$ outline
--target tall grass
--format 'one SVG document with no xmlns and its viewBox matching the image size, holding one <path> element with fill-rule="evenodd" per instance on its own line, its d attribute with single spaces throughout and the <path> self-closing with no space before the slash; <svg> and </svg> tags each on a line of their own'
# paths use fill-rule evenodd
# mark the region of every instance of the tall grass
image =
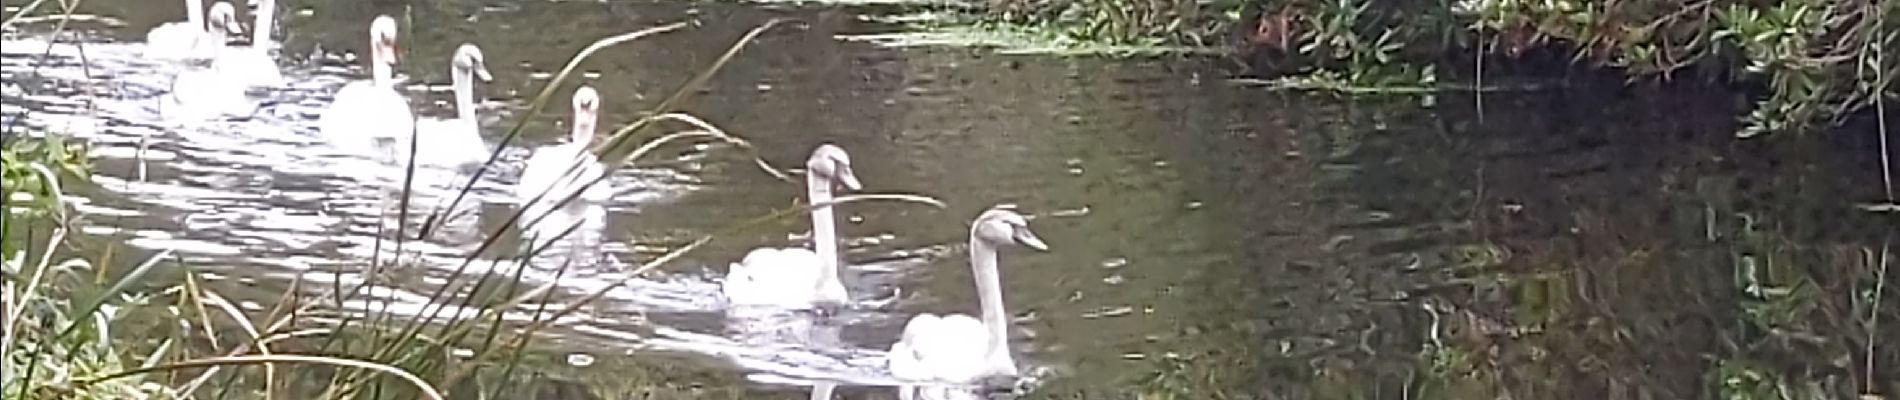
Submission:
<svg viewBox="0 0 1900 400">
<path fill-rule="evenodd" d="M 408 265 L 384 262 L 386 252 L 401 256 L 404 242 L 429 238 L 467 195 L 477 178 L 467 179 L 454 199 L 430 207 L 422 225 L 407 225 L 416 174 L 411 163 L 398 196 L 392 247 L 377 241 L 375 255 L 363 264 L 359 283 L 347 285 L 340 271 L 328 288 L 306 288 L 301 280 L 293 281 L 269 311 L 254 314 L 243 310 L 167 252 L 156 254 L 125 271 L 112 271 L 112 250 L 95 255 L 65 250 L 78 219 L 61 202 L 63 170 L 84 171 L 83 164 L 63 167 L 86 156 L 69 154 L 56 138 L 51 145 L 6 152 L 7 199 L 18 193 L 30 201 L 5 206 L 30 224 L 48 222 L 50 235 L 35 238 L 6 218 L 5 311 L 4 398 L 317 398 L 515 398 L 530 389 L 517 376 L 527 350 L 554 320 L 583 308 L 625 281 L 558 304 L 550 296 L 572 265 L 560 264 L 555 281 L 530 285 L 520 273 L 546 247 L 531 249 L 514 261 L 480 260 L 519 221 L 539 222 L 545 216 L 514 213 L 456 266 L 418 315 L 400 315 L 348 304 L 371 304 L 364 291 L 392 283 L 383 272 Z M 609 169 L 628 167 L 663 145 L 709 140 L 746 153 L 760 169 L 789 183 L 790 175 L 760 158 L 750 142 L 694 116 L 672 109 L 711 77 L 761 33 L 779 24 L 775 19 L 737 38 L 726 52 L 643 117 L 626 124 L 590 148 Z M 593 54 L 646 37 L 687 28 L 687 23 L 675 23 L 604 38 L 578 51 L 531 101 L 524 116 L 541 112 L 577 66 Z M 627 280 L 673 261 L 722 235 L 831 204 L 818 204 L 779 210 L 706 235 L 628 270 Z M 943 206 L 934 199 L 917 195 L 873 194 L 841 197 L 835 203 L 876 200 L 903 201 Z M 500 150 L 514 140 L 526 124 L 525 116 L 509 131 L 476 176 L 494 171 Z M 151 273 L 162 265 L 184 270 L 179 282 L 149 287 Z M 533 323 L 506 323 L 505 313 L 531 312 Z M 583 189 L 558 200 L 561 205 L 574 200 Z M 473 317 L 447 311 L 451 310 L 478 310 Z M 561 237 L 578 228 L 578 220 Z"/>
</svg>

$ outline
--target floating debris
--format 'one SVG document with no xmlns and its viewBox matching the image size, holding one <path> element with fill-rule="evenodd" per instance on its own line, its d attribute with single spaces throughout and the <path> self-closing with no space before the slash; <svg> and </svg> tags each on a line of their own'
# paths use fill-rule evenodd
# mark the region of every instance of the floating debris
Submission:
<svg viewBox="0 0 1900 400">
<path fill-rule="evenodd" d="M 1083 313 L 1081 317 L 1085 319 L 1089 319 L 1110 318 L 1128 315 L 1134 313 L 1134 308 L 1127 306 L 1119 306 L 1115 307 L 1105 307 L 1092 312 Z"/>
<path fill-rule="evenodd" d="M 577 367 L 586 367 L 592 365 L 596 362 L 596 357 L 583 353 L 571 353 L 566 358 L 567 364 Z"/>
<path fill-rule="evenodd" d="M 1116 257 L 1105 260 L 1100 263 L 1100 266 L 1105 269 L 1117 269 L 1126 266 L 1129 262 L 1126 258 Z"/>
<path fill-rule="evenodd" d="M 1125 282 L 1126 278 L 1120 274 L 1115 274 L 1110 276 L 1109 276 L 1102 279 L 1103 282 L 1110 285 L 1118 285 Z"/>
<path fill-rule="evenodd" d="M 1090 207 L 1085 205 L 1079 208 L 1057 210 L 1049 212 L 1048 215 L 1055 217 L 1075 217 L 1086 216 L 1092 211 Z"/>
</svg>

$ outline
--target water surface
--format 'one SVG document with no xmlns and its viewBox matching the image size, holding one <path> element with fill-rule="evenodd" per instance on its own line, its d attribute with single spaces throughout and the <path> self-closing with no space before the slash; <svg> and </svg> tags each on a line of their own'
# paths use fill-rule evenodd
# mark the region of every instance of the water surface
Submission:
<svg viewBox="0 0 1900 400">
<path fill-rule="evenodd" d="M 549 398 L 614 398 L 630 373 L 745 395 L 801 396 L 813 380 L 841 383 L 841 397 L 887 398 L 876 360 L 915 312 L 975 312 L 975 296 L 964 255 L 968 220 L 992 204 L 1013 203 L 1037 217 L 1032 224 L 1052 252 L 1004 251 L 1003 272 L 1018 362 L 1039 379 L 1037 395 L 1120 398 L 1141 394 L 1283 398 L 1573 396 L 1630 392 L 1670 398 L 1697 397 L 1719 360 L 1736 356 L 1722 342 L 1761 340 L 1738 311 L 1747 300 L 1734 283 L 1737 260 L 1778 251 L 1805 257 L 1820 282 L 1862 288 L 1874 264 L 1857 263 L 1852 253 L 1885 250 L 1894 226 L 1850 204 L 1880 199 L 1868 131 L 1853 127 L 1829 140 L 1735 142 L 1728 94 L 1587 88 L 1512 96 L 1447 96 L 1424 108 L 1416 98 L 1361 101 L 1262 92 L 1223 85 L 1212 60 L 1164 58 L 1117 60 L 997 55 L 955 48 L 884 49 L 835 37 L 890 29 L 857 21 L 860 8 L 610 2 L 375 2 L 363 8 L 285 1 L 280 59 L 292 88 L 255 93 L 263 104 L 254 116 L 178 126 L 158 119 L 151 105 L 175 67 L 136 56 L 145 29 L 182 12 L 160 2 L 99 0 L 84 10 L 122 20 L 122 26 L 83 26 L 85 48 L 62 45 L 42 64 L 45 36 L 13 35 L 4 52 L 8 131 L 68 132 L 97 146 L 98 187 L 82 189 L 95 234 L 148 252 L 176 248 L 191 267 L 253 303 L 271 302 L 294 279 L 355 281 L 379 242 L 377 192 L 364 184 L 395 171 L 325 147 L 314 121 L 336 87 L 364 73 L 337 53 L 362 51 L 365 21 L 379 12 L 402 16 L 406 95 L 424 117 L 448 116 L 447 54 L 464 41 L 481 45 L 496 81 L 479 87 L 484 134 L 493 143 L 521 117 L 532 120 L 522 140 L 504 151 L 498 172 L 478 179 L 470 212 L 427 241 L 404 244 L 420 261 L 371 295 L 379 310 L 415 310 L 513 210 L 510 187 L 530 148 L 556 143 L 566 130 L 566 101 L 525 116 L 526 101 L 573 52 L 600 37 L 693 17 L 702 25 L 609 50 L 581 67 L 604 98 L 603 128 L 631 121 L 712 60 L 747 29 L 774 17 L 802 22 L 764 35 L 682 109 L 749 139 L 772 164 L 796 167 L 819 142 L 846 147 L 867 189 L 939 196 L 948 209 L 885 203 L 849 204 L 839 214 L 847 264 L 845 282 L 859 300 L 897 299 L 886 308 L 851 311 L 819 326 L 790 325 L 804 340 L 743 333 L 717 305 L 715 278 L 753 246 L 801 245 L 809 223 L 798 217 L 721 239 L 557 323 L 543 352 L 550 359 L 593 358 L 587 366 L 548 365 Z M 737 221 L 793 205 L 802 188 L 760 172 L 729 147 L 674 146 L 608 180 L 618 189 L 596 231 L 605 241 L 595 259 L 567 270 L 538 259 L 528 279 L 560 282 L 557 298 L 570 299 L 618 281 L 630 266 Z M 1856 387 L 1851 371 L 1821 369 L 1838 357 L 1894 364 L 1896 351 L 1851 352 L 1867 335 L 1814 333 L 1824 338 L 1815 356 L 1771 358 L 1846 393 Z M 504 262 L 480 261 L 473 268 L 505 268 Z"/>
</svg>

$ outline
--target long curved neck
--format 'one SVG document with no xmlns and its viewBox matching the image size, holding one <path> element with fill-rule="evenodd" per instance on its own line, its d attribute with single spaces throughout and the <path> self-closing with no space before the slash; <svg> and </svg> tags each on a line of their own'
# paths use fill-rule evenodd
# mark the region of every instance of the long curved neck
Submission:
<svg viewBox="0 0 1900 400">
<path fill-rule="evenodd" d="M 187 15 L 187 21 L 195 28 L 201 30 L 209 30 L 205 24 L 204 9 L 202 0 L 185 0 Z"/>
<path fill-rule="evenodd" d="M 255 20 L 252 28 L 253 30 L 252 47 L 261 50 L 269 47 L 267 45 L 270 41 L 270 35 L 273 28 L 273 24 L 275 4 L 275 0 L 261 0 L 255 12 Z"/>
<path fill-rule="evenodd" d="M 988 349 L 992 362 L 996 362 L 998 356 L 1007 365 L 1012 365 L 1007 348 L 1007 330 L 1008 324 L 998 270 L 997 250 L 990 244 L 972 235 L 969 245 L 973 276 L 978 290 L 982 324 L 989 330 Z"/>
<path fill-rule="evenodd" d="M 837 277 L 838 261 L 838 242 L 835 230 L 835 222 L 832 206 L 824 206 L 810 212 L 813 227 L 811 240 L 813 241 L 814 251 L 819 258 L 823 277 Z M 812 204 L 820 204 L 832 201 L 831 182 L 826 178 L 808 172 L 806 176 L 808 197 Z"/>
<path fill-rule="evenodd" d="M 376 86 L 385 87 L 393 86 L 393 71 L 388 61 L 381 58 L 384 52 L 373 49 L 377 44 L 372 42 L 371 61 L 372 77 L 372 81 Z"/>
<path fill-rule="evenodd" d="M 572 125 L 572 129 L 570 133 L 570 144 L 583 151 L 590 145 L 594 134 L 595 126 L 595 117 L 590 114 L 584 115 L 580 113 L 576 113 Z"/>
<path fill-rule="evenodd" d="M 475 118 L 475 106 L 473 98 L 473 72 L 463 68 L 452 68 L 452 81 L 455 97 L 457 114 L 459 119 L 473 122 Z"/>
<path fill-rule="evenodd" d="M 214 26 L 206 32 L 206 36 L 210 41 L 209 47 L 212 51 L 214 58 L 224 51 L 229 35 L 227 28 L 220 26 Z M 221 25 L 219 24 L 211 24 L 214 25 Z"/>
</svg>

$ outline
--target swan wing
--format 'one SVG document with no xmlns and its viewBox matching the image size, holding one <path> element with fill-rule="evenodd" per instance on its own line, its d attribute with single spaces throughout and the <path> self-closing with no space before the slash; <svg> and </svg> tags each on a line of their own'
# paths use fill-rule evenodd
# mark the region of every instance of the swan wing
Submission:
<svg viewBox="0 0 1900 400">
<path fill-rule="evenodd" d="M 967 315 L 955 314 L 937 317 L 924 314 L 913 318 L 907 325 L 902 339 L 913 360 L 900 360 L 900 366 L 908 369 L 909 376 L 898 376 L 902 378 L 916 380 L 935 380 L 951 382 L 969 382 L 980 376 L 984 373 L 988 332 L 978 320 Z"/>
<path fill-rule="evenodd" d="M 418 137 L 424 138 L 428 151 L 418 151 L 417 162 L 424 165 L 461 170 L 468 170 L 478 167 L 485 162 L 489 153 L 488 146 L 479 134 L 479 127 L 472 121 L 456 118 L 449 119 L 422 119 L 417 121 Z M 399 150 L 407 150 L 406 137 L 397 140 Z"/>
<path fill-rule="evenodd" d="M 261 48 L 242 48 L 220 53 L 213 63 L 213 67 L 230 79 L 234 79 L 245 85 L 255 87 L 279 87 L 284 86 L 285 82 L 279 68 L 273 59 Z"/>
<path fill-rule="evenodd" d="M 170 91 L 164 98 L 160 111 L 165 118 L 176 120 L 203 119 L 215 118 L 225 115 L 247 115 L 254 107 L 244 96 L 242 88 L 237 86 L 210 70 L 192 69 L 180 73 L 173 78 Z"/>
<path fill-rule="evenodd" d="M 416 125 L 407 100 L 390 88 L 378 86 L 368 81 L 358 81 L 347 84 L 336 92 L 332 102 L 319 118 L 320 131 L 325 136 L 335 138 L 349 137 L 388 140 L 409 136 Z"/>
<path fill-rule="evenodd" d="M 576 173 L 568 173 L 581 149 L 573 143 L 542 148 L 534 152 L 527 161 L 516 188 L 516 197 L 519 202 L 525 203 L 540 195 L 544 207 L 553 205 L 570 195 L 574 188 L 587 183 L 599 177 L 600 170 L 597 163 L 583 164 Z M 581 199 L 593 200 L 586 195 L 607 186 L 603 183 L 594 185 Z M 569 202 L 570 209 L 577 209 L 581 202 Z M 587 162 L 592 160 L 583 158 L 582 162 Z"/>
<path fill-rule="evenodd" d="M 777 248 L 767 247 L 751 250 L 739 263 L 734 264 L 725 287 L 730 301 L 735 304 L 770 305 L 793 307 L 809 305 L 813 299 L 817 273 L 816 254 L 807 249 L 799 248 Z M 744 279 L 731 279 L 735 271 Z"/>
</svg>

